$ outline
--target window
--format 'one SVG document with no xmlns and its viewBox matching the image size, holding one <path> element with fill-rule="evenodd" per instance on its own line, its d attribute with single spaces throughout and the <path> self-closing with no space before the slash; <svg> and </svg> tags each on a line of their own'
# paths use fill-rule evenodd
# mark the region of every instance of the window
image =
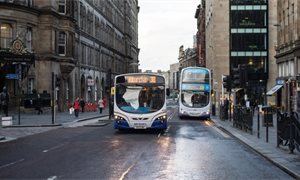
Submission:
<svg viewBox="0 0 300 180">
<path fill-rule="evenodd" d="M 66 13 L 66 0 L 59 0 L 58 5 L 58 9 L 59 13 L 64 14 Z"/>
<path fill-rule="evenodd" d="M 52 30 L 52 52 L 55 52 L 56 55 L 57 51 L 56 46 L 56 40 L 57 42 L 56 37 L 56 31 L 54 30 Z"/>
<path fill-rule="evenodd" d="M 0 48 L 9 48 L 11 44 L 12 40 L 12 28 L 10 24 L 0 24 Z"/>
<path fill-rule="evenodd" d="M 27 0 L 27 6 L 32 7 L 33 5 L 33 0 Z"/>
<path fill-rule="evenodd" d="M 29 52 L 32 52 L 32 28 L 30 27 L 27 28 L 26 41 L 26 47 Z"/>
<path fill-rule="evenodd" d="M 266 79 L 267 75 L 267 69 L 266 64 L 268 63 L 267 58 L 268 57 L 252 56 L 250 57 L 231 57 L 231 66 L 232 66 L 231 70 L 233 70 L 233 68 L 237 68 L 239 64 L 246 64 L 248 67 L 247 72 L 248 70 L 248 78 L 254 80 L 262 79 Z"/>
<path fill-rule="evenodd" d="M 266 26 L 265 21 L 266 15 L 266 11 L 231 11 L 231 27 L 242 27 L 247 28 L 260 27 L 264 27 Z"/>
<path fill-rule="evenodd" d="M 33 92 L 33 88 L 34 90 L 33 86 L 34 88 L 34 79 L 33 78 L 29 78 L 28 81 L 28 94 L 32 94 Z"/>
<path fill-rule="evenodd" d="M 58 50 L 58 54 L 61 56 L 65 56 L 66 54 L 66 34 L 64 32 L 60 32 L 59 35 L 59 39 Z"/>
<path fill-rule="evenodd" d="M 242 5 L 259 4 L 265 4 L 268 2 L 265 0 L 231 0 L 231 4 Z"/>
<path fill-rule="evenodd" d="M 232 40 L 231 47 L 232 45 L 231 50 L 238 51 L 255 51 L 266 50 L 266 34 L 260 33 L 262 34 L 232 34 L 231 37 L 231 42 Z"/>
</svg>

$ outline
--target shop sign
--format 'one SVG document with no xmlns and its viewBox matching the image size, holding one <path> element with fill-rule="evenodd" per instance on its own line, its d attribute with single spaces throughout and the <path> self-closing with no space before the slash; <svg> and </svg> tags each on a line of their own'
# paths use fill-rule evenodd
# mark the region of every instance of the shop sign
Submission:
<svg viewBox="0 0 300 180">
<path fill-rule="evenodd" d="M 94 80 L 90 78 L 87 79 L 88 86 L 94 86 Z"/>
<path fill-rule="evenodd" d="M 285 80 L 279 79 L 281 80 L 276 80 L 276 84 L 279 85 L 284 85 L 285 84 Z"/>
</svg>

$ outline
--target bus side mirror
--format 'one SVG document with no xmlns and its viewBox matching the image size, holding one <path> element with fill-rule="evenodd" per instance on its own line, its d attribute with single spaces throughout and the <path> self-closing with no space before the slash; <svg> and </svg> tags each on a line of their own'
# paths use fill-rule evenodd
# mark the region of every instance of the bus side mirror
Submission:
<svg viewBox="0 0 300 180">
<path fill-rule="evenodd" d="M 170 96 L 170 89 L 168 87 L 166 90 L 166 95 L 169 96 Z"/>
</svg>

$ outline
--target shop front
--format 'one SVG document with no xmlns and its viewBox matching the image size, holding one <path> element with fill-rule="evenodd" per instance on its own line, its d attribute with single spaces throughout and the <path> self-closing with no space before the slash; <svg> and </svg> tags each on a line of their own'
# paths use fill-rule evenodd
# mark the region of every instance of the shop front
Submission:
<svg viewBox="0 0 300 180">
<path fill-rule="evenodd" d="M 30 82 L 30 78 L 28 78 L 28 71 L 33 67 L 35 62 L 35 58 L 34 53 L 28 52 L 24 46 L 22 41 L 18 38 L 13 40 L 11 44 L 13 45 L 9 48 L 5 49 L 0 49 L 0 93 L 5 86 L 7 90 L 7 94 L 9 97 L 9 108 L 12 109 L 17 108 L 18 103 L 21 95 L 25 94 L 31 85 Z"/>
</svg>

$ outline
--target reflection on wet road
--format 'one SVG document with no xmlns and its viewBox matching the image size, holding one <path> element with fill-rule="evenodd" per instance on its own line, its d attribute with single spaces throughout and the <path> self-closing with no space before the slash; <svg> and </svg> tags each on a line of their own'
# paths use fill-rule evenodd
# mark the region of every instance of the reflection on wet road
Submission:
<svg viewBox="0 0 300 180">
<path fill-rule="evenodd" d="M 5 156 L 0 156 L 0 179 L 96 179 L 129 180 L 176 179 L 247 179 L 291 179 L 289 176 L 257 154 L 240 143 L 235 139 L 216 127 L 213 122 L 187 118 L 182 120 L 177 118 L 176 106 L 170 108 L 168 113 L 170 118 L 169 126 L 166 131 L 151 130 L 117 131 L 113 129 L 112 124 L 101 127 L 86 127 L 64 128 L 32 136 L 9 143 L 0 144 L 0 154 L 5 154 Z"/>
</svg>

